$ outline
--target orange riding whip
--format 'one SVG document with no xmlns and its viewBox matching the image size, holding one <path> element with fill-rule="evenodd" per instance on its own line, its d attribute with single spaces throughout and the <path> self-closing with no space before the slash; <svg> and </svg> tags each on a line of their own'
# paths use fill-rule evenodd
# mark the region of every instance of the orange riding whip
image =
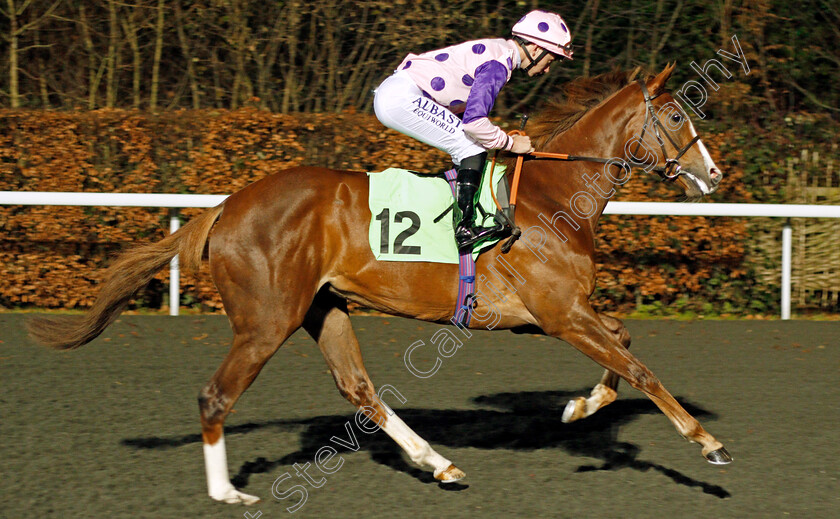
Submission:
<svg viewBox="0 0 840 519">
<path fill-rule="evenodd" d="M 518 191 L 518 187 L 520 176 L 525 154 L 519 154 L 516 160 L 513 178 L 510 191 L 509 209 L 505 210 L 503 209 L 496 198 L 494 190 L 491 190 L 492 197 L 499 211 L 505 218 L 508 224 L 511 228 L 511 237 L 502 245 L 501 250 L 505 254 L 509 251 L 513 244 L 521 235 L 521 230 L 514 224 L 516 202 Z M 538 158 L 548 158 L 564 160 L 570 160 L 570 156 L 566 154 L 533 151 L 526 154 Z M 525 135 L 524 128 L 528 118 L 528 115 L 523 115 L 519 129 L 509 132 L 510 136 L 521 135 Z M 490 170 L 491 172 L 495 171 L 496 154 L 493 159 Z"/>
</svg>

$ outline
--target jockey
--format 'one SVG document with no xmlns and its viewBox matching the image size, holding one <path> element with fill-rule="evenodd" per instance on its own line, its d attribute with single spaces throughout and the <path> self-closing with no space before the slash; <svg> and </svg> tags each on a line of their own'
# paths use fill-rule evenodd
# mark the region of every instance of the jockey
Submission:
<svg viewBox="0 0 840 519">
<path fill-rule="evenodd" d="M 475 227 L 475 205 L 483 174 L 488 149 L 501 149 L 519 154 L 533 151 L 530 138 L 524 135 L 509 136 L 487 118 L 501 89 L 509 80 L 514 69 L 521 68 L 530 78 L 547 73 L 552 62 L 560 58 L 572 59 L 571 35 L 563 19 L 557 14 L 536 10 L 525 15 L 512 28 L 513 40 L 487 39 L 470 41 L 421 54 L 409 54 L 397 68 L 394 74 L 382 82 L 375 92 L 374 109 L 377 118 L 386 126 L 450 154 L 458 170 L 454 217 L 456 242 L 460 251 L 469 251 L 471 246 L 494 232 L 493 228 Z"/>
</svg>

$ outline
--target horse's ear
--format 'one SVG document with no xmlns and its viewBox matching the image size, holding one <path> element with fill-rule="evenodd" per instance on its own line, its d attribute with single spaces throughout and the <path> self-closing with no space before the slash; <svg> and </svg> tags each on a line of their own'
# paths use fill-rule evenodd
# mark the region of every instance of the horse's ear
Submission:
<svg viewBox="0 0 840 519">
<path fill-rule="evenodd" d="M 651 95 L 651 96 L 655 96 L 663 92 L 666 84 L 674 71 L 676 63 L 666 65 L 664 69 L 658 74 L 647 82 L 647 88 Z"/>
</svg>

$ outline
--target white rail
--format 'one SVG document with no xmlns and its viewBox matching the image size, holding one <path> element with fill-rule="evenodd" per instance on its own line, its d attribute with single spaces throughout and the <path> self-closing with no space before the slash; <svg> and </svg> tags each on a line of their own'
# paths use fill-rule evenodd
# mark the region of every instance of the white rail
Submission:
<svg viewBox="0 0 840 519">
<path fill-rule="evenodd" d="M 613 201 L 608 203 L 604 214 L 645 215 L 753 217 L 798 218 L 840 218 L 840 206 L 797 205 L 791 204 L 747 204 L 713 203 L 694 204 L 659 202 L 623 202 Z M 30 205 L 162 207 L 175 209 L 193 207 L 213 207 L 224 201 L 226 195 L 163 194 L 89 193 L 67 192 L 26 192 L 0 191 L 0 205 Z M 787 221 L 782 232 L 781 299 L 781 319 L 790 319 L 792 229 Z M 170 315 L 179 315 L 179 269 L 177 255 L 170 264 Z M 170 220 L 170 231 L 175 232 L 181 226 L 177 211 L 173 211 Z"/>
<path fill-rule="evenodd" d="M 124 206 L 139 207 L 184 208 L 197 207 L 214 207 L 225 199 L 226 195 L 168 194 L 99 193 L 73 192 L 28 192 L 0 191 L 0 205 L 50 205 L 73 206 L 101 206 L 120 207 Z"/>
</svg>

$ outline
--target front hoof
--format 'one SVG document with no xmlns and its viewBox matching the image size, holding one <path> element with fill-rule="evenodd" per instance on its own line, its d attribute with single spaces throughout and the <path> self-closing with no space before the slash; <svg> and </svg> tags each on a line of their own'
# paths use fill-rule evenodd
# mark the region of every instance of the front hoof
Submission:
<svg viewBox="0 0 840 519">
<path fill-rule="evenodd" d="M 218 495 L 211 494 L 210 497 L 215 500 L 230 504 L 240 504 L 251 505 L 260 502 L 260 498 L 237 491 L 236 489 L 231 487 Z"/>
<path fill-rule="evenodd" d="M 569 401 L 564 410 L 561 419 L 563 423 L 570 423 L 585 417 L 586 415 L 587 403 L 586 399 L 582 397 L 577 398 Z"/>
<path fill-rule="evenodd" d="M 450 464 L 447 468 L 440 472 L 435 472 L 434 476 L 439 482 L 444 483 L 452 483 L 460 480 L 466 477 L 466 474 L 461 470 L 457 468 L 454 464 Z"/>
<path fill-rule="evenodd" d="M 724 447 L 722 447 L 704 455 L 708 462 L 712 464 L 719 465 L 723 465 L 731 463 L 734 459 L 732 457 Z"/>
</svg>

